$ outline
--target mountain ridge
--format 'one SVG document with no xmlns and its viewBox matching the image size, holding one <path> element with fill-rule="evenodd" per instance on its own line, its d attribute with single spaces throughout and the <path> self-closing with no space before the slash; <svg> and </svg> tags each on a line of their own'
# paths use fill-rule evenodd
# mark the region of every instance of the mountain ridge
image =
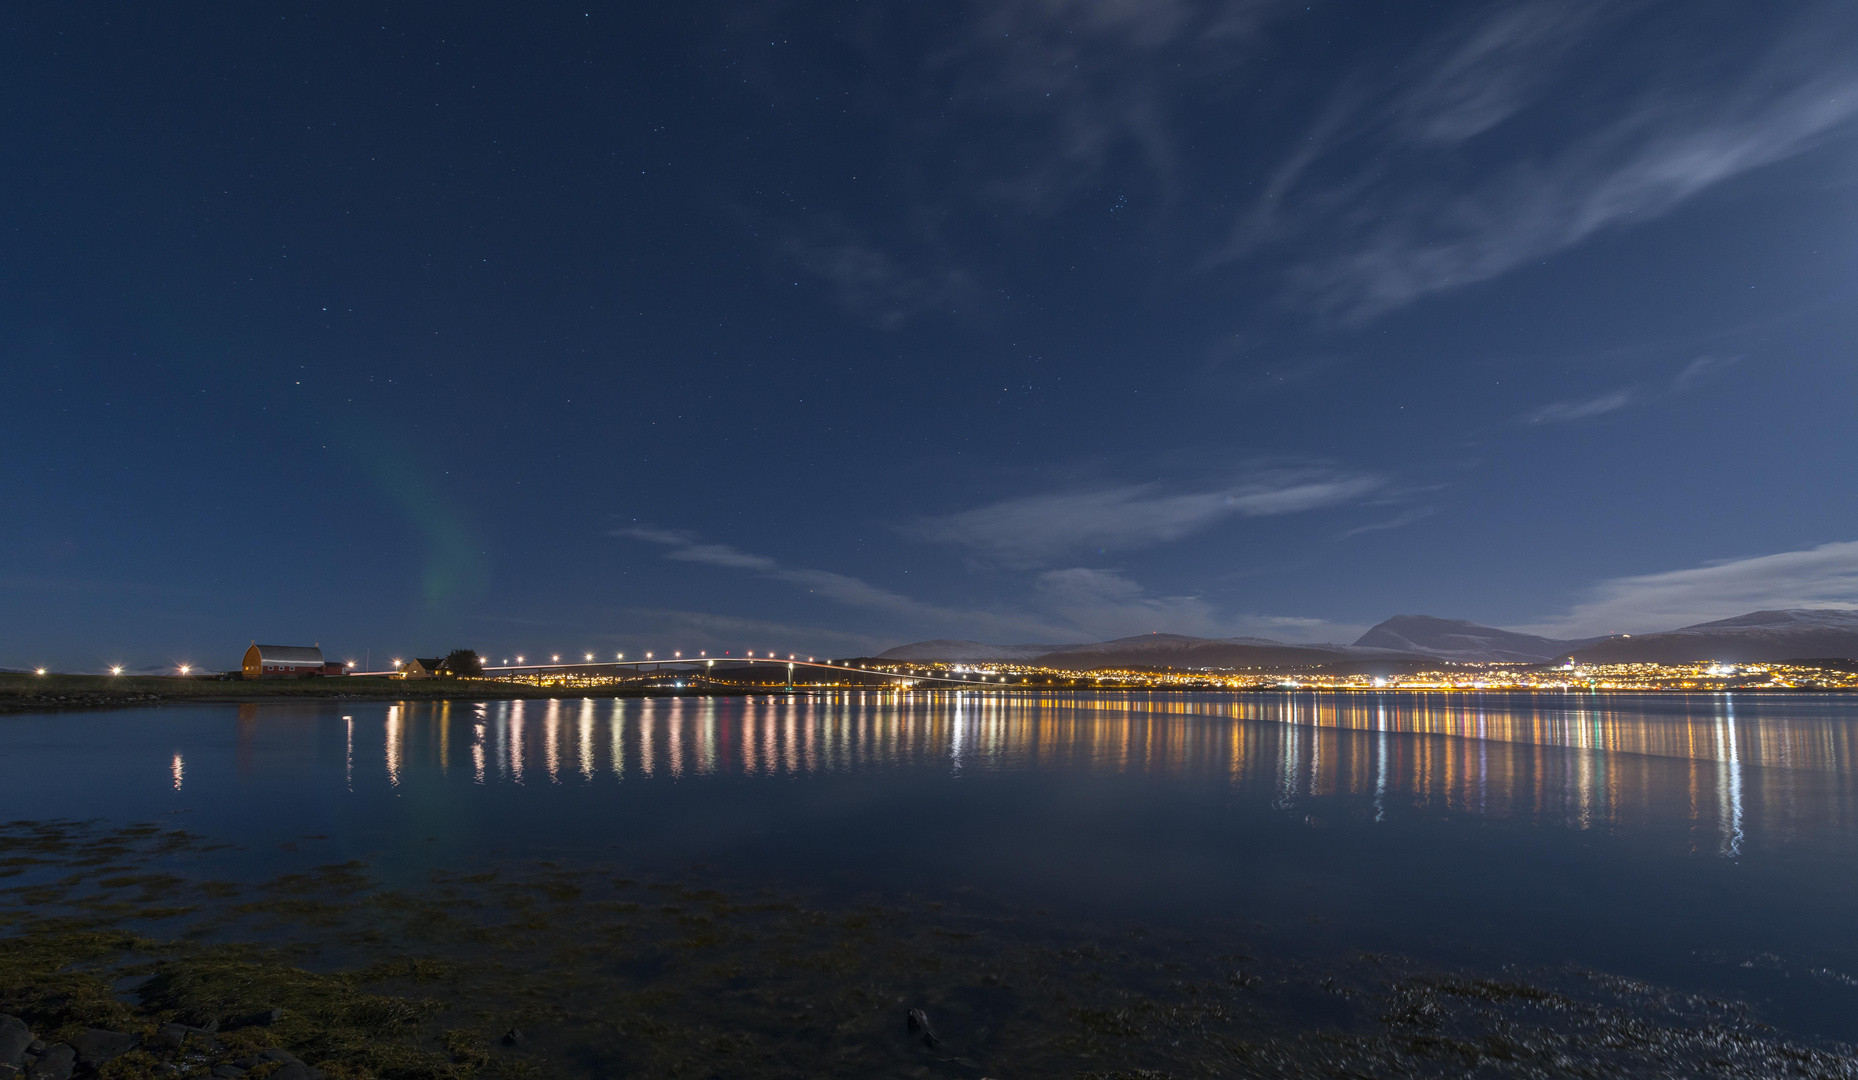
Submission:
<svg viewBox="0 0 1858 1080">
<path fill-rule="evenodd" d="M 1299 666 L 1363 660 L 1426 660 L 1471 663 L 1552 663 L 1570 658 L 1589 663 L 1778 662 L 1802 656 L 1858 658 L 1858 609 L 1803 608 L 1765 610 L 1649 634 L 1557 639 L 1428 615 L 1396 615 L 1370 628 L 1353 643 L 1290 643 L 1259 637 L 1208 638 L 1158 633 L 1069 645 L 994 645 L 975 641 L 939 639 L 902 645 L 878 655 L 878 659 L 965 662 L 1018 662 L 1071 670 L 1111 667 L 1230 668 Z"/>
</svg>

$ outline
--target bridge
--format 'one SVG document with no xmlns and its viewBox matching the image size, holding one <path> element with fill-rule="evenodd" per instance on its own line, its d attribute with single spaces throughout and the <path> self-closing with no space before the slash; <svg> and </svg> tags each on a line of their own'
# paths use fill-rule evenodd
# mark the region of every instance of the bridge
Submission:
<svg viewBox="0 0 1858 1080">
<path fill-rule="evenodd" d="M 670 659 L 649 657 L 642 660 L 595 660 L 580 662 L 525 663 L 483 666 L 484 675 L 604 674 L 615 669 L 630 669 L 641 674 L 682 675 L 713 679 L 719 665 L 726 671 L 762 667 L 786 668 L 789 685 L 793 685 L 793 673 L 798 670 L 842 673 L 868 678 L 872 677 L 913 685 L 925 682 L 941 686 L 973 688 L 982 685 L 1011 685 L 1008 676 L 990 676 L 979 673 L 950 675 L 894 671 L 808 659 L 742 656 L 690 657 L 675 654 Z M 360 675 L 394 675 L 400 672 L 396 670 L 353 673 Z"/>
</svg>

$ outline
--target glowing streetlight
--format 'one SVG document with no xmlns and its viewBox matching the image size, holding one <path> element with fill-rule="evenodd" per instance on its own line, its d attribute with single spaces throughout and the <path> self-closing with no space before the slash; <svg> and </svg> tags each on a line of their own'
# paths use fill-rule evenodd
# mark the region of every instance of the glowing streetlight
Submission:
<svg viewBox="0 0 1858 1080">
<path fill-rule="evenodd" d="M 404 661 L 396 659 L 391 662 L 395 668 L 401 667 Z"/>
<path fill-rule="evenodd" d="M 594 654 L 590 653 L 584 654 L 586 661 L 591 662 L 594 658 Z"/>
<path fill-rule="evenodd" d="M 654 656 L 650 651 L 645 654 L 646 659 L 650 659 Z"/>
<path fill-rule="evenodd" d="M 42 667 L 36 669 L 36 674 L 42 676 L 47 675 L 47 669 Z"/>
<path fill-rule="evenodd" d="M 623 653 L 616 653 L 616 660 L 623 660 Z"/>
<path fill-rule="evenodd" d="M 122 674 L 123 666 L 117 665 L 110 668 L 111 674 L 114 676 Z"/>
<path fill-rule="evenodd" d="M 681 651 L 674 651 L 674 658 L 681 658 Z"/>
<path fill-rule="evenodd" d="M 520 654 L 516 658 L 517 663 L 523 663 L 524 659 Z"/>
<path fill-rule="evenodd" d="M 559 654 L 552 654 L 551 657 L 552 662 L 558 663 L 560 659 Z"/>
<path fill-rule="evenodd" d="M 185 664 L 179 665 L 179 673 L 184 676 L 188 674 L 191 669 L 191 665 Z"/>
</svg>

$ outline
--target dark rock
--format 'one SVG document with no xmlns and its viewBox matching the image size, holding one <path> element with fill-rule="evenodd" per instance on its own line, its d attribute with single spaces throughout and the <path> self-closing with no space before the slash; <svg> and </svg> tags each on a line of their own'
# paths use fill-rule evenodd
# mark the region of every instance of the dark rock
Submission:
<svg viewBox="0 0 1858 1080">
<path fill-rule="evenodd" d="M 26 1049 L 30 1053 L 36 1054 L 43 1053 L 47 1048 L 47 1044 L 40 1039 L 34 1038 L 28 1044 Z"/>
<path fill-rule="evenodd" d="M 506 1045 L 514 1046 L 520 1044 L 525 1041 L 526 1037 L 524 1033 L 518 1028 L 512 1028 L 504 1034 L 501 1041 Z"/>
<path fill-rule="evenodd" d="M 29 1028 L 24 1022 L 13 1016 L 0 1014 L 0 1064 L 17 1068 L 22 1066 L 27 1048 L 34 1040 Z"/>
<path fill-rule="evenodd" d="M 286 1064 L 281 1068 L 269 1074 L 268 1080 L 324 1080 L 324 1075 L 322 1071 L 308 1066 L 299 1061 Z"/>
<path fill-rule="evenodd" d="M 26 1073 L 27 1080 L 70 1080 L 76 1063 L 76 1051 L 69 1045 L 61 1043 L 47 1048 L 30 1067 Z"/>
<path fill-rule="evenodd" d="M 160 1026 L 151 1040 L 152 1044 L 175 1050 L 179 1050 L 190 1036 L 203 1041 L 210 1047 L 216 1048 L 221 1045 L 208 1029 L 170 1022 Z"/>
<path fill-rule="evenodd" d="M 72 1041 L 78 1063 L 91 1068 L 95 1068 L 133 1049 L 139 1041 L 134 1034 L 93 1028 L 87 1030 Z"/>
<path fill-rule="evenodd" d="M 224 1080 L 238 1080 L 246 1076 L 246 1070 L 235 1065 L 229 1064 L 223 1064 L 212 1067 L 209 1075 Z"/>
<path fill-rule="evenodd" d="M 286 1050 L 280 1047 L 271 1047 L 260 1052 L 258 1062 L 282 1062 L 286 1064 L 302 1064 L 301 1060 Z"/>
<path fill-rule="evenodd" d="M 941 1040 L 934 1031 L 925 1012 L 920 1009 L 911 1009 L 907 1015 L 906 1026 L 907 1030 L 910 1035 L 919 1037 L 925 1046 L 932 1048 L 939 1046 Z"/>
<path fill-rule="evenodd" d="M 23 1069 L 12 1065 L 4 1064 L 0 1064 L 0 1080 L 21 1080 L 24 1075 Z"/>
<path fill-rule="evenodd" d="M 257 1026 L 271 1026 L 281 1021 L 286 1013 L 280 1008 L 273 1008 L 242 1016 L 230 1022 L 229 1027 L 234 1028 Z"/>
</svg>

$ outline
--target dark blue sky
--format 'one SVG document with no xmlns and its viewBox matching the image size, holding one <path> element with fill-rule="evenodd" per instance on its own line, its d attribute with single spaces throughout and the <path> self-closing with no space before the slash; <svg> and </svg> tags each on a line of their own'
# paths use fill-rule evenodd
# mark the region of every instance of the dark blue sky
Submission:
<svg viewBox="0 0 1858 1080">
<path fill-rule="evenodd" d="M 1158 631 L 1344 641 L 1391 613 L 1431 613 L 1567 635 L 1660 628 L 1772 606 L 1858 606 L 1858 302 L 1858 9 L 1847 3 L 1195 3 L 1188 0 L 1016 0 L 963 5 L 864 2 L 583 6 L 12 6 L 1 34 L 0 493 L 0 666 L 231 665 L 246 641 L 320 642 L 336 655 L 764 647 L 846 655 L 931 636 L 1057 642 Z"/>
</svg>

